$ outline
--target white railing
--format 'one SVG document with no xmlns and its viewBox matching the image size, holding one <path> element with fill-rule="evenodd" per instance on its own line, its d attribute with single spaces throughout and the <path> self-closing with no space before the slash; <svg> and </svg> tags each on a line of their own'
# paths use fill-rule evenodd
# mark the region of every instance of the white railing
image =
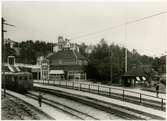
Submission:
<svg viewBox="0 0 167 121">
<path fill-rule="evenodd" d="M 94 93 L 94 92 L 98 94 L 108 94 L 106 95 L 111 96 L 111 94 L 113 94 L 117 95 L 121 97 L 124 102 L 126 97 L 127 100 L 129 96 L 130 98 L 131 96 L 138 100 L 139 103 L 141 104 L 147 100 L 152 100 L 156 101 L 160 103 L 160 105 L 159 105 L 162 110 L 164 110 L 166 103 L 166 99 L 161 97 L 158 97 L 146 94 L 141 93 L 128 90 L 124 89 L 121 89 L 113 87 L 97 84 L 86 83 L 70 81 L 59 81 L 43 80 L 34 80 L 34 83 L 48 84 L 50 85 L 62 87 L 67 88 L 75 89 L 79 89 L 81 91 L 86 91 L 90 93 Z"/>
</svg>

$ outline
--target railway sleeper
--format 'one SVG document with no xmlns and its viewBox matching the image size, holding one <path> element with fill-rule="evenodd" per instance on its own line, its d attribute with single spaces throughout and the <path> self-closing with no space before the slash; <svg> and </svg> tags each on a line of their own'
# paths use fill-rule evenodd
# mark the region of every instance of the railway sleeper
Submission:
<svg viewBox="0 0 167 121">
<path fill-rule="evenodd" d="M 49 99 L 43 98 L 43 102 L 49 105 L 59 109 L 66 113 L 67 113 L 76 117 L 82 120 L 86 120 L 84 119 L 89 120 L 93 120 L 91 119 L 96 120 L 100 120 L 96 118 L 95 117 L 91 116 L 90 115 L 83 112 L 77 110 L 73 108 L 67 106 L 63 104 L 61 104 L 55 101 Z M 37 95 L 33 94 L 28 94 L 30 95 L 26 95 L 37 100 Z"/>
</svg>

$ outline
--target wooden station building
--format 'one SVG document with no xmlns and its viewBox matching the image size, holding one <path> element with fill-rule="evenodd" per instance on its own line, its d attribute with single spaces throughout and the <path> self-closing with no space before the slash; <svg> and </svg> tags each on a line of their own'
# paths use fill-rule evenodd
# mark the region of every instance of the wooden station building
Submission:
<svg viewBox="0 0 167 121">
<path fill-rule="evenodd" d="M 86 80 L 87 78 L 86 73 L 84 70 L 84 66 L 88 64 L 87 58 L 80 54 L 82 53 L 79 52 L 79 48 L 77 44 L 70 43 L 69 40 L 63 40 L 63 37 L 59 37 L 58 39 L 58 43 L 54 45 L 53 52 L 48 54 L 49 55 L 45 58 L 49 60 L 49 79 L 52 80 Z"/>
</svg>

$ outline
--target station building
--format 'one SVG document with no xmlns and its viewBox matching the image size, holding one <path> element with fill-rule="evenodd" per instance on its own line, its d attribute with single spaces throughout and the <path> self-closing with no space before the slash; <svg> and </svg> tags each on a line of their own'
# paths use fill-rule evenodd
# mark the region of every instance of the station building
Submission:
<svg viewBox="0 0 167 121">
<path fill-rule="evenodd" d="M 67 39 L 64 40 L 62 36 L 58 37 L 58 42 L 56 43 L 55 44 L 53 48 L 53 52 L 49 53 L 48 55 L 44 57 L 45 56 L 38 57 L 37 60 L 36 65 L 34 65 L 18 63 L 14 64 L 17 66 L 21 69 L 29 72 L 32 73 L 33 79 L 42 80 L 74 80 L 72 81 L 79 80 L 86 80 L 87 78 L 86 72 L 85 71 L 85 67 L 88 63 L 88 62 L 87 58 L 82 55 L 79 50 L 79 45 L 72 43 Z M 15 58 L 13 62 L 15 63 Z"/>
<path fill-rule="evenodd" d="M 88 62 L 87 58 L 80 54 L 79 48 L 77 44 L 71 43 L 70 42 L 70 41 L 66 39 L 64 41 L 63 37 L 59 37 L 58 40 L 58 44 L 57 42 L 53 48 L 53 52 L 48 54 L 45 58 L 49 61 L 49 80 L 86 80 L 86 73 L 84 69 L 84 68 L 88 63 Z"/>
</svg>

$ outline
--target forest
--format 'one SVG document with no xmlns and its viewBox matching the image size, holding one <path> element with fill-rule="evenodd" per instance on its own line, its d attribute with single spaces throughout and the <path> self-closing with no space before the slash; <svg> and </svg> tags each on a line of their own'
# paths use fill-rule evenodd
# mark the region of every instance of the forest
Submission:
<svg viewBox="0 0 167 121">
<path fill-rule="evenodd" d="M 80 44 L 79 46 L 81 54 L 85 56 L 88 60 L 88 64 L 85 68 L 88 78 L 92 80 L 92 81 L 96 81 L 104 83 L 118 83 L 120 79 L 121 75 L 123 75 L 125 71 L 125 48 L 113 43 L 110 46 L 104 39 L 100 39 L 102 40 L 98 43 L 99 44 L 93 45 L 91 53 L 89 53 L 85 50 L 90 47 L 84 43 Z M 39 41 L 27 40 L 28 41 L 16 42 L 12 48 L 11 49 L 10 44 L 6 44 L 4 45 L 3 56 L 6 62 L 8 56 L 12 55 L 16 57 L 16 63 L 36 64 L 36 61 L 37 57 L 41 56 L 45 56 L 50 53 L 54 51 L 53 50 L 54 43 L 51 43 L 43 41 Z M 166 56 L 156 57 L 151 57 L 146 55 L 142 55 L 138 53 L 134 48 L 132 51 L 127 50 L 128 70 L 130 70 L 135 67 L 136 68 L 142 68 L 148 78 L 154 77 L 156 75 L 160 75 L 164 73 L 166 73 Z"/>
</svg>

